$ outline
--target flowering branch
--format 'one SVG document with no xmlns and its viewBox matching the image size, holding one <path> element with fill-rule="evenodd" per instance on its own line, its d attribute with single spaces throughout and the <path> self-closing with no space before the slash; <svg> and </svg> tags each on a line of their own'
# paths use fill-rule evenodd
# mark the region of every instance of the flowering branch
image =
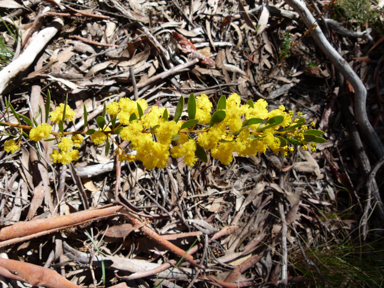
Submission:
<svg viewBox="0 0 384 288">
<path fill-rule="evenodd" d="M 25 134 L 33 141 L 40 141 L 53 135 L 58 143 L 58 149 L 54 149 L 51 157 L 54 163 L 68 164 L 79 159 L 79 151 L 73 148 L 80 146 L 84 139 L 83 135 L 90 135 L 90 140 L 96 145 L 106 144 L 106 153 L 109 153 L 111 140 L 118 147 L 115 152 L 119 157 L 119 161 L 128 161 L 141 160 L 146 169 L 165 168 L 169 157 L 182 158 L 186 165 L 193 166 L 199 158 L 203 162 L 208 162 L 207 150 L 211 156 L 227 166 L 233 159 L 232 153 L 236 151 L 239 156 L 254 156 L 258 153 L 265 153 L 268 149 L 287 157 L 294 150 L 294 146 L 299 146 L 306 151 L 309 145 L 312 151 L 316 151 L 316 144 L 324 142 L 322 130 L 308 129 L 300 112 L 295 117 L 293 111 L 285 111 L 284 105 L 272 111 L 267 110 L 268 103 L 262 98 L 255 103 L 251 100 L 243 105 L 239 95 L 233 94 L 228 97 L 222 96 L 213 114 L 213 105 L 206 94 L 196 98 L 192 93 L 188 101 L 188 112 L 189 120 L 180 120 L 184 105 L 184 97 L 180 98 L 172 121 L 167 109 L 154 106 L 149 109 L 147 102 L 143 99 L 133 101 L 127 98 L 123 98 L 104 107 L 103 115 L 97 117 L 96 121 L 99 129 L 88 129 L 87 112 L 84 106 L 84 131 L 70 132 L 64 132 L 64 121 L 72 121 L 75 113 L 66 103 L 62 104 L 50 113 L 50 96 L 48 96 L 45 113 L 46 122 L 34 127 L 34 120 L 16 113 L 8 100 L 6 109 L 12 111 L 19 123 L 15 124 L 0 122 L 1 125 L 18 128 L 22 135 L 23 130 L 29 130 L 29 135 Z M 20 148 L 21 136 L 18 141 L 12 140 L 5 141 L 4 150 L 13 153 Z M 127 149 L 135 150 L 136 154 L 120 148 L 118 144 L 112 135 L 118 135 L 121 139 L 130 143 Z M 53 126 L 47 122 L 57 123 L 60 131 L 53 131 Z M 23 119 L 29 126 L 20 123 Z"/>
</svg>

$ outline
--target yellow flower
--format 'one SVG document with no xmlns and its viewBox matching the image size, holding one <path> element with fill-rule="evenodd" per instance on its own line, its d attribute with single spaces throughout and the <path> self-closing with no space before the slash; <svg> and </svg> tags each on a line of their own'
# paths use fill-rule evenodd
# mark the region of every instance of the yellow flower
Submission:
<svg viewBox="0 0 384 288">
<path fill-rule="evenodd" d="M 147 128 L 151 128 L 155 126 L 160 124 L 160 117 L 163 115 L 165 108 L 160 108 L 156 106 L 152 106 L 148 113 L 143 116 L 142 118 L 142 122 L 143 126 Z"/>
<path fill-rule="evenodd" d="M 96 145 L 100 145 L 104 143 L 107 138 L 107 135 L 102 131 L 95 131 L 91 136 L 91 141 Z"/>
<path fill-rule="evenodd" d="M 60 143 L 58 144 L 58 148 L 62 151 L 67 152 L 71 150 L 73 146 L 73 141 L 69 138 L 65 137 L 63 138 L 62 138 Z"/>
<path fill-rule="evenodd" d="M 4 150 L 8 153 L 13 153 L 20 149 L 20 143 L 17 143 L 13 140 L 6 140 L 4 146 Z"/>
<path fill-rule="evenodd" d="M 178 124 L 174 121 L 167 122 L 163 121 L 159 124 L 161 125 L 155 130 L 155 135 L 157 136 L 158 140 L 160 143 L 169 145 L 171 142 L 172 137 L 178 133 L 179 132 L 179 128 Z"/>
<path fill-rule="evenodd" d="M 211 118 L 210 112 L 211 112 L 213 106 L 209 99 L 207 95 L 203 94 L 201 96 L 196 98 L 196 114 L 195 119 L 199 121 L 199 122 L 203 124 L 207 124 L 210 122 Z"/>
<path fill-rule="evenodd" d="M 35 128 L 31 129 L 29 136 L 31 140 L 36 142 L 41 140 L 44 138 L 48 138 L 52 130 L 52 126 L 46 123 L 42 123 Z"/>
<path fill-rule="evenodd" d="M 78 134 L 74 135 L 71 138 L 73 142 L 75 147 L 80 147 L 80 144 L 82 144 L 84 137 L 82 135 Z"/>
<path fill-rule="evenodd" d="M 63 119 L 64 107 L 66 107 L 65 112 L 66 112 L 65 116 L 65 120 L 72 121 L 73 121 L 73 117 L 75 116 L 75 112 L 71 109 L 69 105 L 64 106 L 63 102 L 62 104 L 61 102 L 60 106 L 55 109 L 55 111 L 51 112 L 50 118 L 53 123 L 56 123 L 62 120 Z"/>
<path fill-rule="evenodd" d="M 113 116 L 114 115 L 116 115 L 119 111 L 119 106 L 117 102 L 111 102 L 113 103 L 109 103 L 106 108 L 108 113 Z"/>
</svg>

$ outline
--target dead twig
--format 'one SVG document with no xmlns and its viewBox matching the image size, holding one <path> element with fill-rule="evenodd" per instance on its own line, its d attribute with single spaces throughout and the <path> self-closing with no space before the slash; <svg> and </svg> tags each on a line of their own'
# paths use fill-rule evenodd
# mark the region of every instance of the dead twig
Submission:
<svg viewBox="0 0 384 288">
<path fill-rule="evenodd" d="M 34 286 L 42 286 L 52 288 L 60 287 L 65 288 L 79 288 L 79 286 L 75 284 L 64 278 L 56 272 L 50 269 L 24 262 L 0 258 L 0 273 L 2 276 L 21 281 L 27 282 Z"/>
</svg>

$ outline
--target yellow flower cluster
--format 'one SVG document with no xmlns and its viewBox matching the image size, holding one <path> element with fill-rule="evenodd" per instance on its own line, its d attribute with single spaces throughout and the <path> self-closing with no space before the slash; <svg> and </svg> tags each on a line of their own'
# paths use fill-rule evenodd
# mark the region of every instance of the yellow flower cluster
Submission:
<svg viewBox="0 0 384 288">
<path fill-rule="evenodd" d="M 50 120 L 54 123 L 56 123 L 62 120 L 63 118 L 64 110 L 64 106 L 65 108 L 65 115 L 64 119 L 69 121 L 73 121 L 73 117 L 75 116 L 75 112 L 67 105 L 66 106 L 62 103 L 54 110 L 56 111 L 51 112 L 50 116 Z"/>
<path fill-rule="evenodd" d="M 233 161 L 233 152 L 240 156 L 254 156 L 258 153 L 265 153 L 268 149 L 276 153 L 281 152 L 285 157 L 295 149 L 287 144 L 301 146 L 305 151 L 310 143 L 311 151 L 316 151 L 316 142 L 320 143 L 325 140 L 316 136 L 321 136 L 323 132 L 316 130 L 309 130 L 299 112 L 295 118 L 293 111 L 285 111 L 284 105 L 272 111 L 267 110 L 268 103 L 262 98 L 255 103 L 251 101 L 242 105 L 240 95 L 232 94 L 226 100 L 223 96 L 219 102 L 217 111 L 213 113 L 212 109 L 213 105 L 206 94 L 191 100 L 188 104 L 189 121 L 179 121 L 184 103 L 183 97 L 179 102 L 174 119 L 168 121 L 169 113 L 166 109 L 155 106 L 148 109 L 148 103 L 142 99 L 135 101 L 125 98 L 107 105 L 106 110 L 112 119 L 106 124 L 105 117 L 98 117 L 97 122 L 100 127 L 98 131 L 88 131 L 94 144 L 101 145 L 113 134 L 119 134 L 122 140 L 129 141 L 131 149 L 137 153 L 128 153 L 118 148 L 115 152 L 119 157 L 119 161 L 129 161 L 138 160 L 142 161 L 145 168 L 149 169 L 166 167 L 170 156 L 174 158 L 183 158 L 183 162 L 189 166 L 193 166 L 198 158 L 206 161 L 207 157 L 205 150 L 209 150 L 211 156 L 227 166 Z M 32 141 L 39 141 L 53 134 L 58 141 L 58 148 L 50 155 L 54 163 L 68 164 L 78 159 L 78 151 L 72 147 L 79 147 L 83 140 L 84 131 L 77 132 L 70 138 L 64 137 L 63 133 L 53 133 L 51 125 L 44 123 L 30 130 L 29 136 Z M 50 120 L 54 123 L 62 121 L 65 107 L 65 119 L 72 121 L 75 114 L 68 105 L 61 104 L 50 116 Z M 12 153 L 19 149 L 20 143 L 13 140 L 5 141 L 5 151 Z M 316 124 L 310 123 L 311 128 Z"/>
<path fill-rule="evenodd" d="M 76 150 L 72 150 L 74 143 L 71 138 L 63 137 L 60 143 L 58 143 L 58 148 L 61 150 L 54 149 L 52 154 L 49 155 L 52 159 L 53 163 L 60 163 L 64 165 L 68 164 L 79 159 L 78 152 L 80 151 Z M 75 137 L 77 143 L 82 140 L 80 135 L 80 137 Z"/>
</svg>

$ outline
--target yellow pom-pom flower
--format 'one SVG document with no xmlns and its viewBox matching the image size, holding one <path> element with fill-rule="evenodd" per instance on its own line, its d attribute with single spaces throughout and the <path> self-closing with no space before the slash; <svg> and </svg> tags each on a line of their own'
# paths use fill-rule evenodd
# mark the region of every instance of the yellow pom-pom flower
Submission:
<svg viewBox="0 0 384 288">
<path fill-rule="evenodd" d="M 63 120 L 73 121 L 74 115 L 75 117 L 75 112 L 71 109 L 69 105 L 64 106 L 64 104 L 62 103 L 54 110 L 56 111 L 51 112 L 50 117 L 50 118 L 53 123 L 56 123 L 62 120 L 63 118 L 64 111 L 64 107 L 66 107 L 65 112 L 65 119 Z"/>
<path fill-rule="evenodd" d="M 82 135 L 78 134 L 74 135 L 71 138 L 73 142 L 75 147 L 80 147 L 80 144 L 82 144 L 84 137 Z"/>
<path fill-rule="evenodd" d="M 48 138 L 52 130 L 52 126 L 46 123 L 42 123 L 35 128 L 31 129 L 29 136 L 29 137 L 31 140 L 36 142 L 41 140 L 44 138 Z"/>
<path fill-rule="evenodd" d="M 4 146 L 4 150 L 8 153 L 13 153 L 19 150 L 20 148 L 20 143 L 18 143 L 11 139 L 12 140 L 9 140 L 5 141 Z"/>
</svg>

